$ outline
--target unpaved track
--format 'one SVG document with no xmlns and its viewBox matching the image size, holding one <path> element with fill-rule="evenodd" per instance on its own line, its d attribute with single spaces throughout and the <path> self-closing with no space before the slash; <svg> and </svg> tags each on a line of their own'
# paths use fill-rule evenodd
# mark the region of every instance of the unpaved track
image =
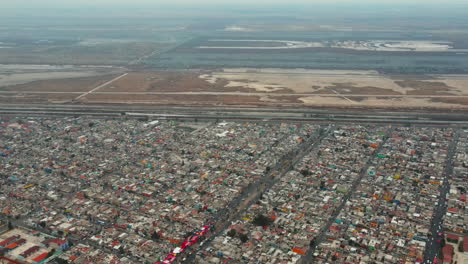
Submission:
<svg viewBox="0 0 468 264">
<path fill-rule="evenodd" d="M 77 100 L 87 95 L 92 94 L 123 95 L 227 95 L 250 96 L 267 96 L 271 97 L 280 96 L 306 96 L 329 97 L 377 97 L 381 98 L 385 97 L 392 98 L 398 97 L 401 98 L 468 98 L 468 95 L 405 95 L 401 94 L 393 95 L 364 94 L 353 94 L 333 93 L 327 94 L 305 93 L 261 93 L 255 92 L 251 93 L 241 92 L 95 92 L 99 89 L 123 77 L 122 75 L 85 93 L 78 92 L 60 91 L 0 91 L 0 94 L 81 94 L 73 100 Z"/>
<path fill-rule="evenodd" d="M 96 91 L 101 88 L 106 86 L 121 78 L 122 78 L 128 74 L 129 73 L 123 73 L 123 74 L 105 83 L 100 85 L 89 91 L 82 94 L 74 99 L 75 101 L 80 99 Z"/>
</svg>

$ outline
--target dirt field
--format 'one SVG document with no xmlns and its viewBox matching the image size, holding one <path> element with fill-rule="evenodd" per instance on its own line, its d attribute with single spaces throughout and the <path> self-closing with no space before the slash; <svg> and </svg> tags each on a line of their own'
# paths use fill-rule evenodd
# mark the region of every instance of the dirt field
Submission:
<svg viewBox="0 0 468 264">
<path fill-rule="evenodd" d="M 294 70 L 262 69 L 256 72 L 249 69 L 240 68 L 238 69 L 226 69 L 222 71 L 216 71 L 209 74 L 200 75 L 200 78 L 204 79 L 211 83 L 223 80 L 228 82 L 227 87 L 244 87 L 252 89 L 258 92 L 274 89 L 286 89 L 291 90 L 295 93 L 318 93 L 322 94 L 331 93 L 335 93 L 330 89 L 340 89 L 339 93 L 358 94 L 387 95 L 399 94 L 428 95 L 441 95 L 441 91 L 451 94 L 458 95 L 468 95 L 468 76 L 442 76 L 438 77 L 430 76 L 418 76 L 416 80 L 412 75 L 409 81 L 402 76 L 395 77 L 382 75 L 373 71 L 341 71 L 307 70 L 302 69 Z"/>
<path fill-rule="evenodd" d="M 112 75 L 95 76 L 89 77 L 75 78 L 65 79 L 45 80 L 35 81 L 24 84 L 15 85 L 3 87 L 0 87 L 0 91 L 16 91 L 20 92 L 29 91 L 35 91 L 58 92 L 85 92 L 90 90 L 95 87 L 100 85 L 111 79 L 119 75 L 117 74 L 110 74 Z"/>
<path fill-rule="evenodd" d="M 174 92 L 199 92 L 203 91 L 222 92 L 234 92 L 238 91 L 243 92 L 250 92 L 250 88 L 236 87 L 225 87 L 229 83 L 225 80 L 218 80 L 214 82 L 209 82 L 199 77 L 199 73 L 162 72 L 139 72 L 137 73 L 130 73 L 125 77 L 102 88 L 100 91 L 105 92 Z"/>
<path fill-rule="evenodd" d="M 0 89 L 0 103 L 13 103 L 26 104 L 43 103 L 108 104 L 174 105 L 183 106 L 261 106 L 312 107 L 374 108 L 409 109 L 431 108 L 436 109 L 468 109 L 468 75 L 427 76 L 385 76 L 373 71 L 332 71 L 299 69 L 295 70 L 269 69 L 225 69 L 216 71 L 170 72 L 166 71 L 152 72 L 130 72 L 120 75 L 41 81 Z"/>
<path fill-rule="evenodd" d="M 243 95 L 239 96 L 233 95 L 124 95 L 92 94 L 83 102 L 96 104 L 97 103 L 116 103 L 139 104 L 158 104 L 186 106 L 201 105 L 210 105 L 221 106 L 225 105 L 234 106 L 246 106 L 267 105 L 290 104 L 294 101 L 294 97 L 289 100 L 285 98 L 273 102 L 263 101 L 260 96 L 253 96 Z"/>
<path fill-rule="evenodd" d="M 75 98 L 77 94 L 52 94 L 48 93 L 34 94 L 24 93 L 8 94 L 4 94 L 0 93 L 0 104 L 12 104 L 10 103 L 18 104 L 37 104 L 60 103 L 60 104 L 69 102 Z"/>
<path fill-rule="evenodd" d="M 404 81 L 395 81 L 395 83 L 404 88 L 409 88 L 414 89 L 407 92 L 407 94 L 420 95 L 455 95 L 460 94 L 463 92 L 455 87 L 447 85 L 444 81 L 433 81 L 411 80 L 406 80 Z"/>
</svg>

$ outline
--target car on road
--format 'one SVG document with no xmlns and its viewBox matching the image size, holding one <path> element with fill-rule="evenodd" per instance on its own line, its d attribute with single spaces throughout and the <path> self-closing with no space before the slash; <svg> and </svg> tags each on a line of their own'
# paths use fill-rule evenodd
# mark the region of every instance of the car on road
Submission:
<svg viewBox="0 0 468 264">
<path fill-rule="evenodd" d="M 174 262 L 176 258 L 176 254 L 170 254 L 170 256 L 169 254 L 163 262 L 164 263 L 170 263 Z"/>
</svg>

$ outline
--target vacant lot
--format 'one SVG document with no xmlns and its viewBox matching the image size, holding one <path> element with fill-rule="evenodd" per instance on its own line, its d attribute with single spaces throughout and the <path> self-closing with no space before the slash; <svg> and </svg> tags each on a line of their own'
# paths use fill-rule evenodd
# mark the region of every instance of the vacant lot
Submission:
<svg viewBox="0 0 468 264">
<path fill-rule="evenodd" d="M 247 87 L 227 87 L 229 81 L 221 79 L 211 82 L 207 81 L 200 77 L 200 73 L 184 72 L 132 72 L 117 81 L 102 88 L 100 91 L 105 92 L 204 92 L 234 92 L 238 91 L 247 92 L 253 91 Z"/>
<path fill-rule="evenodd" d="M 373 71 L 330 71 L 318 70 L 246 69 L 239 68 L 213 71 L 148 71 L 81 78 L 39 81 L 0 89 L 0 101 L 4 103 L 67 103 L 90 104 L 124 104 L 198 106 L 218 106 L 321 107 L 367 108 L 418 109 L 424 108 L 439 109 L 468 109 L 468 76 L 462 75 L 438 76 L 385 76 Z"/>
<path fill-rule="evenodd" d="M 94 76 L 78 78 L 55 79 L 49 80 L 40 80 L 31 82 L 24 84 L 13 85 L 2 87 L 0 87 L 0 91 L 10 91 L 25 92 L 29 91 L 42 92 L 85 92 L 90 90 L 95 87 L 96 87 L 117 76 L 116 74 L 110 74 L 108 75 L 98 76 Z"/>
<path fill-rule="evenodd" d="M 337 92 L 345 94 L 386 95 L 468 95 L 468 75 L 436 76 L 416 76 L 406 77 L 404 76 L 392 77 L 380 74 L 374 71 L 337 71 L 315 70 L 298 70 L 263 69 L 257 70 L 241 68 L 237 69 L 227 69 L 220 71 L 215 71 L 210 74 L 200 75 L 200 78 L 204 79 L 211 83 L 216 83 L 222 80 L 227 83 L 226 87 L 238 87 L 249 88 L 258 92 L 275 90 L 287 89 L 300 94 L 306 93 L 333 94 Z"/>
<path fill-rule="evenodd" d="M 158 43 L 131 42 L 129 43 L 112 43 L 92 45 L 49 46 L 8 48 L 0 49 L 0 63 L 9 64 L 63 64 L 86 65 L 125 65 L 139 58 L 164 49 L 168 47 L 168 44 Z"/>
</svg>

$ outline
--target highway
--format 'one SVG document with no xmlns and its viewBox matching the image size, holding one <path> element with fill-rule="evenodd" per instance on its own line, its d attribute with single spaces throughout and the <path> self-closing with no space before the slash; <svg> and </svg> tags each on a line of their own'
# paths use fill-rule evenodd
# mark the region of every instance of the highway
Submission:
<svg viewBox="0 0 468 264">
<path fill-rule="evenodd" d="M 118 118 L 122 119 L 135 118 L 168 119 L 175 119 L 181 121 L 201 121 L 226 120 L 286 122 L 309 122 L 313 121 L 320 122 L 387 123 L 421 125 L 464 126 L 468 125 L 468 114 L 464 112 L 443 113 L 414 111 L 410 112 L 391 112 L 387 110 L 359 111 L 332 109 L 328 110 L 316 109 L 283 109 L 251 108 L 214 108 L 192 107 L 149 107 L 135 106 L 131 107 L 111 106 L 69 105 L 0 105 L 0 115 L 7 116 L 45 117 L 58 116 L 74 117 L 83 116 L 90 116 L 94 118 Z"/>
<path fill-rule="evenodd" d="M 280 111 L 276 109 L 236 108 L 188 108 L 175 107 L 170 109 L 139 106 L 124 108 L 118 106 L 62 105 L 37 105 L 33 106 L 21 105 L 0 105 L 0 116 L 53 117 L 88 117 L 106 119 L 129 119 L 134 118 L 145 119 L 165 119 L 196 122 L 201 121 L 216 121 L 220 120 L 264 122 L 322 122 L 330 124 L 342 122 L 361 123 L 377 123 L 424 126 L 447 126 L 462 127 L 468 125 L 468 115 L 462 112 L 458 113 L 397 112 L 375 111 L 364 112 L 340 110 L 300 109 L 284 109 Z M 285 175 L 305 155 L 314 149 L 327 133 L 313 136 L 307 140 L 296 149 L 284 155 L 272 169 L 271 172 L 280 172 L 276 174 L 269 173 L 256 183 L 251 185 L 238 197 L 233 200 L 226 209 L 218 212 L 212 220 L 215 224 L 213 232 L 208 239 L 203 242 L 202 250 L 207 248 L 213 239 L 227 228 L 231 222 L 239 218 L 252 204 L 258 200 L 261 194 L 273 186 L 281 175 Z M 440 249 L 440 244 L 436 241 L 443 238 L 443 218 L 447 209 L 445 198 L 449 188 L 449 182 L 452 171 L 452 161 L 459 133 L 457 133 L 450 144 L 440 193 L 431 224 L 431 238 L 427 243 L 424 255 L 424 263 L 432 264 Z M 351 189 L 345 196 L 342 202 L 329 219 L 326 226 L 321 230 L 309 249 L 306 256 L 301 259 L 302 263 L 311 263 L 312 255 L 315 249 L 325 237 L 327 231 L 355 190 L 360 183 L 372 161 L 374 157 L 371 157 L 353 184 Z M 195 254 L 190 254 L 183 263 L 194 263 Z M 25 222 L 19 221 L 11 221 L 16 225 L 25 226 Z M 379 149 L 373 154 L 378 153 Z"/>
<path fill-rule="evenodd" d="M 446 163 L 443 174 L 443 184 L 441 185 L 439 190 L 440 192 L 437 202 L 437 204 L 434 209 L 432 218 L 431 223 L 430 231 L 429 231 L 431 235 L 428 240 L 426 246 L 424 254 L 424 258 L 423 263 L 428 264 L 437 263 L 434 261 L 439 254 L 441 247 L 441 242 L 445 236 L 444 232 L 443 223 L 444 217 L 447 211 L 447 205 L 446 196 L 450 189 L 450 179 L 453 172 L 453 158 L 456 150 L 456 146 L 458 139 L 460 135 L 460 131 L 457 131 L 449 146 Z"/>
</svg>

